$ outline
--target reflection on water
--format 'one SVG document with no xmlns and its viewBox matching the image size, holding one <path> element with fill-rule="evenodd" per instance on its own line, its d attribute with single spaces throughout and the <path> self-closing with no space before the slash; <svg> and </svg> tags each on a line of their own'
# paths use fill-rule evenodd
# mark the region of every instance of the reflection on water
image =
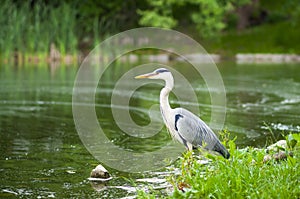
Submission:
<svg viewBox="0 0 300 199">
<path fill-rule="evenodd" d="M 124 173 L 111 169 L 114 179 L 108 183 L 107 187 L 99 192 L 95 191 L 87 179 L 90 172 L 98 163 L 88 152 L 81 143 L 74 126 L 72 111 L 72 94 L 74 81 L 77 70 L 75 66 L 53 68 L 45 66 L 26 66 L 16 67 L 8 65 L 0 66 L 0 197 L 18 196 L 23 197 L 79 197 L 86 196 L 105 197 L 121 197 L 134 195 L 134 185 L 125 178 L 142 179 L 134 182 L 142 188 L 145 179 L 155 179 L 164 176 L 159 173 L 133 174 Z M 242 147 L 247 145 L 258 146 L 263 146 L 271 137 L 269 128 L 275 133 L 275 137 L 280 137 L 281 133 L 300 132 L 300 67 L 296 65 L 237 65 L 230 63 L 226 63 L 219 66 L 224 82 L 227 94 L 227 113 L 225 126 L 232 134 L 237 136 L 237 146 Z M 95 97 L 97 115 L 106 132 L 106 136 L 114 143 L 127 150 L 149 151 L 158 149 L 171 140 L 165 128 L 152 139 L 147 137 L 141 145 L 140 139 L 130 137 L 119 129 L 114 122 L 110 104 L 112 91 L 114 84 L 131 66 L 126 64 L 121 66 L 117 65 L 108 69 L 99 83 Z M 130 115 L 138 125 L 147 125 L 150 121 L 148 113 L 150 107 L 158 103 L 161 86 L 157 84 L 148 84 L 135 91 L 130 101 Z M 173 63 L 171 64 L 189 80 L 196 92 L 199 103 L 180 101 L 172 94 L 170 100 L 173 107 L 183 104 L 199 107 L 202 119 L 207 122 L 210 118 L 210 97 L 206 87 L 201 77 L 190 71 L 190 67 L 181 63 Z M 159 110 L 152 109 L 156 120 L 160 120 Z M 125 89 L 119 96 L 127 96 Z M 89 91 L 89 85 L 87 81 L 86 93 Z M 122 110 L 123 106 L 113 105 Z M 133 80 L 134 85 L 140 83 Z"/>
</svg>

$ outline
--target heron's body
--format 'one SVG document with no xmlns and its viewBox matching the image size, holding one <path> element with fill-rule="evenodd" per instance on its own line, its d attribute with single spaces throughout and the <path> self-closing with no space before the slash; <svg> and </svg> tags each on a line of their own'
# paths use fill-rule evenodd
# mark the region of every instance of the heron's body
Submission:
<svg viewBox="0 0 300 199">
<path fill-rule="evenodd" d="M 182 108 L 178 108 L 172 109 L 169 104 L 168 98 L 169 94 L 173 88 L 174 84 L 173 75 L 166 69 L 163 68 L 155 70 L 153 73 L 150 73 L 138 76 L 135 78 L 140 78 L 161 79 L 165 80 L 165 87 L 161 90 L 160 95 L 160 107 L 161 113 L 163 117 L 164 122 L 172 136 L 177 140 L 183 144 L 184 144 L 187 149 L 191 150 L 196 147 L 200 147 L 204 145 L 206 149 L 218 152 L 225 158 L 229 158 L 230 154 L 226 149 L 221 143 L 217 137 L 209 127 L 198 117 L 194 114 L 187 110 Z"/>
</svg>

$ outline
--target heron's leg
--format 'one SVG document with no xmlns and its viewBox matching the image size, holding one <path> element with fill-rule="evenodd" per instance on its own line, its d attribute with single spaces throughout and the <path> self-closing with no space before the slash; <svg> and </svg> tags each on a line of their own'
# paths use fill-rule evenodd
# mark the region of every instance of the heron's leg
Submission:
<svg viewBox="0 0 300 199">
<path fill-rule="evenodd" d="M 191 143 L 187 142 L 186 144 L 187 150 L 192 151 L 193 151 L 193 145 Z"/>
</svg>

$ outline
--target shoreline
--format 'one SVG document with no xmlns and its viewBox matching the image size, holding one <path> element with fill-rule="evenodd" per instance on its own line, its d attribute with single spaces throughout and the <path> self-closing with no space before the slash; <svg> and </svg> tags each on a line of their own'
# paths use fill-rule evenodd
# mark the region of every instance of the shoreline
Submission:
<svg viewBox="0 0 300 199">
<path fill-rule="evenodd" d="M 269 53 L 239 53 L 231 57 L 225 57 L 219 54 L 189 54 L 178 57 L 174 57 L 173 55 L 168 53 L 150 54 L 143 55 L 131 53 L 118 58 L 121 62 L 125 62 L 134 63 L 141 61 L 157 62 L 162 63 L 167 63 L 171 61 L 185 62 L 187 58 L 195 63 L 211 63 L 211 61 L 218 63 L 229 60 L 237 63 L 238 64 L 282 64 L 284 63 L 289 64 L 293 64 L 300 63 L 300 54 L 291 54 Z M 84 60 L 85 56 L 81 53 L 71 55 L 71 54 L 62 55 L 58 52 L 48 54 L 38 55 L 25 55 L 18 53 L 14 53 L 13 57 L 7 58 L 0 58 L 0 63 L 4 64 L 11 63 L 19 65 L 20 64 L 26 64 L 30 63 L 37 64 L 43 63 L 54 64 L 52 63 L 71 65 L 71 64 L 80 63 Z M 93 58 L 96 61 L 106 60 L 106 58 L 99 55 Z"/>
</svg>

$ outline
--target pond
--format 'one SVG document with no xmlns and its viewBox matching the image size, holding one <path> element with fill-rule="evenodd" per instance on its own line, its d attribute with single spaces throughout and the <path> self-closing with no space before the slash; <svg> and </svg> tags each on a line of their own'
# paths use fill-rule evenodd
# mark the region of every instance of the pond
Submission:
<svg viewBox="0 0 300 199">
<path fill-rule="evenodd" d="M 99 185 L 100 192 L 95 190 L 95 184 L 91 184 L 87 179 L 91 171 L 99 162 L 88 151 L 83 144 L 75 127 L 72 111 L 72 96 L 75 77 L 79 66 L 35 66 L 31 65 L 17 66 L 1 64 L 0 70 L 0 197 L 42 198 L 40 197 L 58 198 L 107 197 L 118 198 L 135 195 L 134 185 L 143 187 L 143 183 L 134 180 L 162 176 L 164 171 L 132 174 L 108 168 L 114 178 L 110 181 L 105 189 Z M 300 132 L 300 65 L 237 65 L 233 63 L 222 63 L 217 65 L 223 79 L 226 91 L 226 115 L 224 128 L 228 130 L 232 136 L 237 136 L 236 145 L 241 148 L 247 146 L 262 147 L 290 132 Z M 164 127 L 153 139 L 148 138 L 142 143 L 123 132 L 113 120 L 113 114 L 110 106 L 112 93 L 116 83 L 133 65 L 124 63 L 120 64 L 116 63 L 105 71 L 98 85 L 95 96 L 95 108 L 104 132 L 111 141 L 125 149 L 139 151 L 150 151 L 160 147 L 171 140 Z M 173 93 L 170 97 L 171 106 L 175 107 L 185 103 L 191 107 L 199 108 L 201 117 L 206 122 L 210 121 L 212 107 L 209 93 L 201 76 L 183 63 L 169 63 L 177 70 L 185 76 L 194 90 L 197 97 L 198 103 L 183 102 Z M 161 86 L 152 82 L 140 87 L 134 92 L 129 101 L 130 116 L 137 125 L 148 125 L 150 121 L 148 113 L 153 104 L 158 104 Z M 153 114 L 157 114 L 157 120 L 161 120 L 158 110 L 153 110 Z M 116 95 L 120 97 L 127 95 L 127 90 Z M 142 84 L 137 80 L 133 80 L 127 84 Z M 179 85 L 178 89 L 185 89 Z"/>
</svg>

